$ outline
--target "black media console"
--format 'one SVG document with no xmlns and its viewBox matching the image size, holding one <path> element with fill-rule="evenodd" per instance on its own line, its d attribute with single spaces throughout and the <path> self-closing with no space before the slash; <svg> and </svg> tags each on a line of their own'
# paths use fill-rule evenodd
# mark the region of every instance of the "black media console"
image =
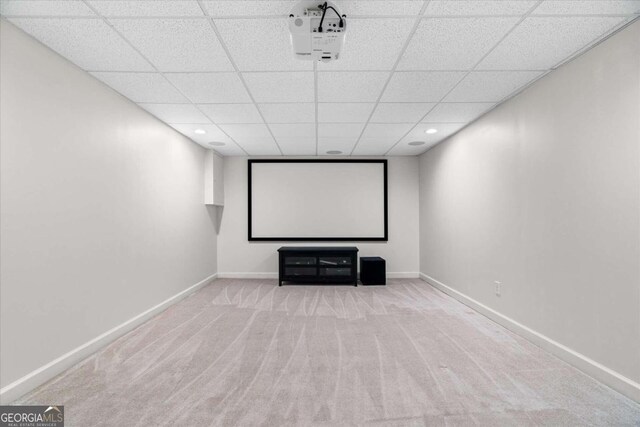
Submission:
<svg viewBox="0 0 640 427">
<path fill-rule="evenodd" d="M 343 283 L 357 285 L 357 247 L 296 247 L 286 246 L 278 249 L 279 255 L 279 287 L 283 282 L 316 283 Z"/>
</svg>

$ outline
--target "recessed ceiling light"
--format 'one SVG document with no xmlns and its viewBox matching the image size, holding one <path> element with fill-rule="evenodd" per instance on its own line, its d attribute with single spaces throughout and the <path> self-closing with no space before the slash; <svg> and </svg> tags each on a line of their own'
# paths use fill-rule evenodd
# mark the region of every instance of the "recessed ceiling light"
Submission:
<svg viewBox="0 0 640 427">
<path fill-rule="evenodd" d="M 413 142 L 409 142 L 408 145 L 415 146 L 425 145 L 424 144 L 426 143 L 423 141 L 411 141 Z"/>
<path fill-rule="evenodd" d="M 426 129 L 425 133 L 430 134 L 434 134 L 438 132 L 438 130 L 434 128 L 431 128 L 427 130 Z"/>
<path fill-rule="evenodd" d="M 342 151 L 336 150 L 330 150 L 326 152 L 326 154 L 333 155 L 338 155 L 343 153 Z"/>
<path fill-rule="evenodd" d="M 196 134 L 202 135 L 206 134 L 206 131 L 202 129 L 195 129 L 194 132 Z"/>
<path fill-rule="evenodd" d="M 223 142 L 210 142 L 209 144 L 210 146 L 219 147 L 224 146 L 227 144 Z"/>
</svg>

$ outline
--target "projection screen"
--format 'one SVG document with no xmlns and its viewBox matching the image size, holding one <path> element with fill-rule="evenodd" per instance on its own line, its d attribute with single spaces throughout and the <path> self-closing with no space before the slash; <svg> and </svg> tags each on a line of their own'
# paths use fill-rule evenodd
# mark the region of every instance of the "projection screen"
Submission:
<svg viewBox="0 0 640 427">
<path fill-rule="evenodd" d="M 387 160 L 337 160 L 309 159 L 291 160 L 261 159 L 248 161 L 248 237 L 250 241 L 388 241 L 387 208 Z"/>
</svg>

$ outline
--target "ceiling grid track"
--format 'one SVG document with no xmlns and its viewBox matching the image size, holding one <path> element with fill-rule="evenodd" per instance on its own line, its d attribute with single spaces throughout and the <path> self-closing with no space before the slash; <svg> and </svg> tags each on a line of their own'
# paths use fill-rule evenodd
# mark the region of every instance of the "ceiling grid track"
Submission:
<svg viewBox="0 0 640 427">
<path fill-rule="evenodd" d="M 271 128 L 265 119 L 263 113 L 250 90 L 243 76 L 228 49 L 213 19 L 208 16 L 206 9 L 203 5 L 201 0 L 196 0 L 199 6 L 208 19 L 208 21 L 228 59 L 236 73 L 249 97 L 265 125 L 281 155 L 285 155 L 284 154 Z M 247 152 L 243 147 L 243 151 Z"/>
<path fill-rule="evenodd" d="M 524 15 L 522 15 L 518 22 L 497 41 L 492 48 L 487 51 L 476 63 L 471 69 L 466 71 L 462 78 L 446 92 L 434 106 L 440 104 L 451 93 L 459 86 L 461 82 L 465 80 L 467 76 L 474 72 L 480 63 L 489 55 L 534 11 L 544 0 L 537 0 Z M 417 127 L 420 125 L 430 112 L 429 111 L 395 143 L 386 151 L 384 155 L 387 155 L 406 137 Z M 462 130 L 460 129 L 449 136 L 449 137 Z M 545 73 L 537 78 L 541 78 Z M 495 104 L 499 105 L 501 101 Z M 467 123 L 463 128 L 469 125 L 468 124 Z"/>
<path fill-rule="evenodd" d="M 523 92 L 552 71 L 573 60 L 592 48 L 601 43 L 635 21 L 640 20 L 640 16 L 633 16 L 620 23 L 606 31 L 606 38 L 598 37 L 594 41 L 579 49 L 568 57 L 548 69 L 538 70 L 517 70 L 523 72 L 535 71 L 542 73 L 524 85 L 496 102 L 495 105 L 450 135 L 425 150 L 425 152 L 434 146 L 455 135 L 508 100 L 513 98 Z M 489 70 L 476 70 L 479 64 L 509 36 L 526 18 L 531 16 L 532 12 L 546 0 L 538 0 L 514 26 L 511 30 L 504 35 L 474 66 L 471 70 L 462 70 L 467 73 L 459 82 L 436 103 L 436 105 L 440 104 L 471 72 L 495 72 L 514 71 L 510 70 L 493 69 Z M 428 116 L 429 111 L 384 154 L 386 156 L 398 145 L 417 127 L 422 124 L 424 119 Z M 627 15 L 600 15 L 598 16 L 617 17 L 624 17 Z M 541 14 L 534 17 L 547 17 L 556 15 L 543 15 Z M 593 15 L 570 15 L 573 16 L 588 17 Z"/>
<path fill-rule="evenodd" d="M 202 102 L 198 105 L 243 105 L 252 104 L 249 102 L 221 102 L 217 103 L 213 102 Z M 369 101 L 334 101 L 330 104 L 372 104 L 375 102 Z M 279 101 L 269 101 L 264 104 L 315 104 L 312 102 L 301 102 Z M 484 104 L 488 102 L 476 101 L 457 101 L 453 102 L 444 102 L 447 104 Z M 416 101 L 412 102 L 406 101 L 393 101 L 394 104 L 405 104 L 409 105 L 414 104 L 422 104 L 426 102 Z M 364 122 L 357 121 L 352 122 L 323 122 L 328 124 L 351 123 L 358 123 L 362 124 Z M 167 104 L 164 102 L 141 102 L 145 104 Z M 190 105 L 191 102 L 180 103 L 174 102 L 171 104 L 182 105 Z M 294 124 L 298 122 L 284 123 L 277 123 L 280 124 Z M 147 71 L 142 74 L 148 74 L 153 72 Z M 94 71 L 93 71 L 89 73 L 99 73 Z M 223 124 L 232 124 L 230 123 L 220 123 Z M 537 72 L 543 72 L 541 69 Z M 386 123 L 384 122 L 375 122 L 378 123 Z M 406 123 L 414 123 L 413 121 Z M 258 124 L 262 122 L 254 122 Z M 387 122 L 390 123 L 397 123 L 395 122 Z M 319 102 L 321 105 L 323 102 Z M 307 123 L 313 123 L 312 121 Z"/>
<path fill-rule="evenodd" d="M 566 58 L 561 60 L 560 62 L 551 67 L 548 71 L 553 71 L 557 69 L 565 64 L 570 62 L 582 55 L 582 54 L 598 45 L 614 35 L 634 22 L 640 20 L 640 16 L 633 16 L 629 18 L 618 24 L 613 26 L 612 29 L 607 30 L 604 34 L 607 34 L 603 37 L 597 37 L 594 41 L 579 49 L 575 52 Z"/>
<path fill-rule="evenodd" d="M 415 22 L 406 39 L 392 68 L 389 72 L 389 76 L 384 84 L 372 110 L 367 119 L 363 128 L 350 153 L 351 157 L 359 144 L 365 131 L 379 104 L 391 80 L 396 69 L 402 58 L 421 22 L 428 6 L 431 0 L 425 0 L 418 14 L 415 18 Z"/>
<path fill-rule="evenodd" d="M 192 103 L 190 104 L 180 104 L 183 105 L 192 105 L 206 117 L 208 118 L 208 115 L 203 112 L 186 94 L 173 84 L 170 79 L 169 79 L 136 47 L 118 30 L 112 25 L 110 23 L 107 18 L 103 16 L 86 0 L 81 1 L 89 8 L 125 42 L 128 45 L 142 57 L 152 68 L 158 74 L 171 86 L 186 99 Z M 248 155 L 247 151 L 222 129 L 218 127 L 223 134 L 225 135 L 247 155 Z"/>
<path fill-rule="evenodd" d="M 479 116 L 471 121 L 455 132 L 425 150 L 422 154 L 440 143 L 445 141 L 461 131 L 465 128 L 474 123 L 507 101 L 517 96 L 526 90 L 548 74 L 565 64 L 570 62 L 592 48 L 596 46 L 634 22 L 640 20 L 640 16 L 633 17 L 616 26 L 614 30 L 605 37 L 597 40 L 593 43 L 582 48 L 568 58 L 561 61 L 561 62 L 547 70 L 536 70 L 541 72 L 541 74 L 513 92 L 496 102 L 494 106 L 490 108 Z M 386 155 L 407 136 L 405 134 L 400 141 L 399 141 L 384 154 Z M 424 116 L 419 123 L 411 129 L 413 129 L 421 124 L 427 124 L 422 122 Z M 412 130 L 411 130 L 406 134 L 408 135 Z"/>
<path fill-rule="evenodd" d="M 359 69 L 357 70 L 318 70 L 317 73 L 331 73 L 333 72 L 348 73 L 378 72 L 377 73 L 385 72 L 387 70 L 373 69 Z M 281 73 L 292 73 L 309 72 L 312 70 L 284 70 L 280 71 L 276 70 L 267 70 L 265 71 L 243 71 L 242 74 L 258 74 Z M 442 69 L 436 70 L 414 69 L 408 70 L 396 70 L 395 73 L 409 73 L 418 71 L 457 72 L 466 72 L 470 70 L 466 69 Z M 163 72 L 168 75 L 175 74 L 214 74 L 218 73 L 220 74 L 229 73 L 230 71 L 183 71 L 179 72 Z M 122 73 L 131 74 L 141 74 L 148 73 L 148 71 L 122 71 L 84 70 L 89 73 L 96 72 Z M 346 102 L 353 103 L 372 103 L 372 101 L 332 101 L 332 103 Z M 486 71 L 492 71 L 501 72 L 499 71 L 509 72 L 514 70 L 500 69 L 492 69 Z M 539 69 L 535 69 L 533 70 L 517 70 L 520 71 L 531 71 L 538 72 L 547 70 Z M 405 102 L 398 102 L 403 103 L 420 103 L 423 101 Z"/>
<path fill-rule="evenodd" d="M 147 16 L 133 15 L 117 15 L 109 16 L 108 19 L 117 20 L 122 20 L 137 19 L 142 20 L 165 19 L 191 19 L 202 20 L 213 19 L 217 20 L 258 19 L 282 19 L 284 15 L 210 15 L 203 11 L 206 15 L 151 15 Z M 11 19 L 25 18 L 23 19 L 91 19 L 100 20 L 104 16 L 96 12 L 97 16 L 75 15 L 66 15 L 62 14 L 58 15 L 2 15 L 6 18 Z M 432 18 L 453 19 L 462 17 L 467 18 L 493 18 L 497 16 L 504 18 L 520 18 L 522 14 L 503 14 L 497 15 L 493 14 L 435 15 L 424 14 L 421 18 Z M 416 14 L 404 15 L 400 14 L 396 15 L 350 15 L 349 18 L 354 20 L 363 19 L 412 19 L 416 17 Z M 624 18 L 630 16 L 627 14 L 611 13 L 609 14 L 598 14 L 597 16 L 601 17 Z M 584 18 L 593 17 L 593 14 L 584 14 L 572 13 L 570 17 L 579 17 Z M 555 14 L 536 14 L 535 17 L 548 18 L 559 17 Z M 114 1 L 128 1 L 126 0 L 111 0 Z"/>
<path fill-rule="evenodd" d="M 194 142 L 225 155 L 322 156 L 329 150 L 340 150 L 344 156 L 419 155 L 451 137 L 522 92 L 549 73 L 570 62 L 640 19 L 640 1 L 594 2 L 579 0 L 565 6 L 549 0 L 491 2 L 485 6 L 470 1 L 440 0 L 393 2 L 344 1 L 345 11 L 353 23 L 341 60 L 328 68 L 314 61 L 302 65 L 291 56 L 286 20 L 289 2 L 210 2 L 203 0 L 149 2 L 80 0 L 76 2 L 50 1 L 46 10 L 30 2 L 3 2 L 0 15 Z M 320 139 L 326 126 L 334 126 L 331 136 Z M 225 141 L 226 147 L 213 148 L 212 141 Z M 436 134 L 424 135 L 430 127 L 440 131 Z M 169 44 L 156 43 L 156 38 L 166 38 Z"/>
</svg>

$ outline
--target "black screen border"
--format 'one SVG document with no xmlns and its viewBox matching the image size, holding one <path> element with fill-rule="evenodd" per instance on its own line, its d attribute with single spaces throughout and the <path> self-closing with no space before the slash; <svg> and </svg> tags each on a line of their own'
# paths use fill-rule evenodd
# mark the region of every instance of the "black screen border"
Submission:
<svg viewBox="0 0 640 427">
<path fill-rule="evenodd" d="M 317 242 L 355 242 L 388 241 L 388 167 L 386 159 L 248 159 L 248 240 L 256 242 L 298 241 Z M 303 236 L 297 237 L 281 237 L 277 236 L 269 237 L 254 237 L 252 234 L 252 165 L 258 163 L 335 163 L 348 164 L 377 163 L 383 165 L 384 195 L 384 235 L 377 237 L 346 237 L 342 236 L 324 237 Z"/>
</svg>

